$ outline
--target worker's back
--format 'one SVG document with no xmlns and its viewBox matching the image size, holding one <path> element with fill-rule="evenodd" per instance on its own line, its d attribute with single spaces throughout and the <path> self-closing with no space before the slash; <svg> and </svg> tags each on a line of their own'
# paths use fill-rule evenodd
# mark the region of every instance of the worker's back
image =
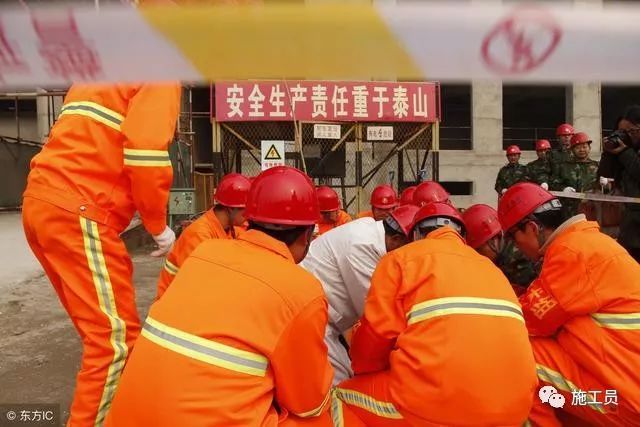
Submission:
<svg viewBox="0 0 640 427">
<path fill-rule="evenodd" d="M 386 252 L 384 227 L 382 222 L 366 217 L 348 223 L 338 228 L 331 230 L 313 241 L 306 257 L 300 265 L 320 280 L 330 305 L 338 316 L 330 319 L 331 323 L 343 332 L 354 324 L 362 314 L 371 276 L 379 260 Z"/>
<path fill-rule="evenodd" d="M 308 273 L 294 264 L 285 245 L 258 231 L 249 230 L 236 240 L 210 240 L 201 244 L 186 261 L 172 284 L 162 298 L 152 306 L 146 324 L 126 367 L 107 422 L 110 426 L 275 426 L 278 422 L 274 401 L 290 412 L 300 414 L 312 411 L 326 399 L 332 376 L 322 339 L 326 322 L 326 303 L 319 283 Z M 307 327 L 311 323 L 317 326 L 315 335 L 300 326 L 302 319 Z M 310 334 L 320 346 L 304 341 Z"/>
<path fill-rule="evenodd" d="M 415 242 L 388 254 L 374 274 L 365 316 L 378 332 L 398 328 L 399 336 L 390 357 L 391 392 L 401 411 L 422 420 L 443 425 L 469 425 L 469 420 L 475 420 L 484 425 L 514 425 L 525 420 L 531 406 L 537 380 L 531 347 L 516 297 L 506 279 L 490 261 L 467 246 L 457 233 L 447 227 L 431 232 L 426 239 Z M 374 301 L 393 301 L 388 292 L 394 292 L 396 300 L 392 315 Z M 394 318 L 385 327 L 383 316 Z M 385 282 L 398 287 L 377 286 Z"/>
<path fill-rule="evenodd" d="M 628 401 L 635 411 L 640 411 L 640 396 L 638 392 L 640 383 L 640 267 L 623 248 L 610 237 L 600 232 L 596 222 L 580 221 L 562 232 L 551 242 L 546 252 L 540 278 L 542 285 L 548 288 L 562 309 L 570 318 L 557 333 L 558 342 L 569 355 L 601 382 L 609 385 Z M 549 305 L 539 304 L 539 310 L 549 309 Z"/>
<path fill-rule="evenodd" d="M 188 226 L 182 233 L 176 242 L 172 250 L 166 258 L 158 282 L 158 293 L 156 299 L 162 296 L 170 284 L 184 262 L 193 251 L 203 242 L 210 239 L 231 239 L 233 236 L 225 231 L 212 209 L 210 209 Z"/>
<path fill-rule="evenodd" d="M 162 174 L 155 183 L 152 176 L 147 175 L 147 188 L 151 194 L 157 185 L 170 185 L 171 165 L 166 147 L 173 136 L 179 111 L 180 87 L 176 82 L 165 85 L 75 85 L 68 92 L 58 120 L 52 128 L 47 142 L 40 153 L 32 159 L 26 194 L 52 203 L 69 211 L 80 205 L 84 206 L 82 214 L 98 222 L 112 225 L 117 229 L 125 228 L 137 208 L 146 214 L 144 206 L 136 207 L 131 183 L 134 179 L 127 171 L 127 166 L 138 168 L 152 174 Z"/>
</svg>

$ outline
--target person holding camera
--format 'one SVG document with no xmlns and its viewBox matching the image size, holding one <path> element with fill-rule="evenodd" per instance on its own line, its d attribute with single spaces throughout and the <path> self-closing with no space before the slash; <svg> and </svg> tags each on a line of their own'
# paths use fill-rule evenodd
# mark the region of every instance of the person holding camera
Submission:
<svg viewBox="0 0 640 427">
<path fill-rule="evenodd" d="M 623 115 L 617 122 L 616 131 L 603 141 L 603 152 L 598 173 L 602 183 L 607 178 L 614 178 L 617 187 L 621 189 L 623 195 L 629 197 L 640 197 L 640 105 L 634 105 L 627 108 Z M 636 261 L 640 262 L 640 204 L 626 204 L 620 226 L 618 241 L 631 255 Z"/>
</svg>

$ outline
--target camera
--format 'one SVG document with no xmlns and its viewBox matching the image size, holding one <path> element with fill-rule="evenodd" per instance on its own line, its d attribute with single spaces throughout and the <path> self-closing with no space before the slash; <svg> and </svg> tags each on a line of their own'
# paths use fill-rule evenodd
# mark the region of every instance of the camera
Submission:
<svg viewBox="0 0 640 427">
<path fill-rule="evenodd" d="M 606 148 L 610 149 L 614 149 L 622 145 L 629 145 L 629 141 L 628 136 L 626 132 L 622 130 L 616 130 L 604 139 L 603 144 Z"/>
</svg>

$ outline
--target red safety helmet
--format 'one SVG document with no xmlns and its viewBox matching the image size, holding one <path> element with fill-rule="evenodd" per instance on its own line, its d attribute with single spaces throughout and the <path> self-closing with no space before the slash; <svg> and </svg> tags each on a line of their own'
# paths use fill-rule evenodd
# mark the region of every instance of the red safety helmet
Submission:
<svg viewBox="0 0 640 427">
<path fill-rule="evenodd" d="M 309 177 L 298 169 L 287 166 L 279 166 L 270 168 L 258 175 L 252 184 L 248 197 L 245 217 L 250 221 L 266 224 L 274 224 L 286 226 L 304 226 L 316 224 L 320 215 L 315 188 Z"/>
<path fill-rule="evenodd" d="M 413 203 L 419 207 L 421 207 L 429 203 L 450 203 L 450 195 L 440 184 L 434 181 L 424 181 L 416 189 L 413 196 Z"/>
<path fill-rule="evenodd" d="M 535 142 L 535 150 L 538 151 L 542 151 L 551 149 L 551 145 L 549 141 L 545 139 L 541 139 Z"/>
<path fill-rule="evenodd" d="M 318 200 L 320 212 L 329 212 L 336 211 L 340 209 L 340 203 L 338 195 L 333 189 L 327 186 L 322 186 L 317 188 L 316 192 Z"/>
<path fill-rule="evenodd" d="M 249 179 L 242 175 L 237 173 L 231 173 L 224 176 L 219 183 L 213 197 L 213 204 L 217 206 L 217 204 L 232 208 L 245 208 L 247 198 L 251 185 Z"/>
<path fill-rule="evenodd" d="M 522 183 L 518 183 L 509 188 L 504 195 L 500 198 L 498 206 L 498 217 L 504 231 L 509 230 L 535 211 L 538 207 L 556 198 L 554 196 L 536 184 L 526 182 Z"/>
<path fill-rule="evenodd" d="M 419 209 L 418 207 L 412 204 L 408 204 L 399 207 L 393 210 L 390 215 L 385 221 L 392 223 L 392 228 L 396 228 L 392 222 L 392 219 L 407 237 L 410 234 L 415 216 Z"/>
<path fill-rule="evenodd" d="M 572 135 L 576 132 L 572 125 L 568 124 L 565 123 L 558 126 L 556 130 L 556 136 L 561 136 Z"/>
<path fill-rule="evenodd" d="M 411 186 L 409 187 L 408 187 L 404 190 L 403 191 L 400 196 L 400 204 L 401 206 L 413 204 L 414 194 L 417 188 L 417 186 Z"/>
<path fill-rule="evenodd" d="M 371 206 L 380 209 L 388 209 L 393 208 L 398 205 L 397 194 L 395 190 L 389 185 L 386 184 L 377 186 L 373 191 L 371 195 L 370 202 Z"/>
<path fill-rule="evenodd" d="M 519 146 L 515 145 L 510 145 L 512 146 L 507 147 L 506 152 L 507 155 L 520 154 L 521 154 L 521 150 L 520 150 Z"/>
<path fill-rule="evenodd" d="M 447 203 L 438 202 L 436 203 L 429 203 L 419 208 L 414 218 L 412 229 L 420 223 L 428 219 L 441 217 L 450 219 L 462 226 L 464 226 L 464 222 L 460 214 L 456 208 Z"/>
<path fill-rule="evenodd" d="M 464 221 L 466 232 L 466 241 L 469 246 L 476 249 L 484 244 L 494 237 L 502 232 L 502 228 L 498 218 L 498 214 L 496 210 L 489 206 L 484 204 L 477 204 L 470 207 L 461 214 Z"/>
<path fill-rule="evenodd" d="M 591 144 L 592 141 L 586 133 L 582 132 L 578 132 L 572 136 L 570 143 L 570 146 L 573 147 L 577 145 L 585 143 L 590 144 Z"/>
</svg>

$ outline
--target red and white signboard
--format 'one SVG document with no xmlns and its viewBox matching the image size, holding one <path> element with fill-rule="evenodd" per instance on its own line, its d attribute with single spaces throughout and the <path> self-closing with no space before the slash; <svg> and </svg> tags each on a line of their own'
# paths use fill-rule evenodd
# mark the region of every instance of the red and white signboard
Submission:
<svg viewBox="0 0 640 427">
<path fill-rule="evenodd" d="M 270 81 L 244 82 L 223 82 L 215 84 L 215 117 L 219 122 L 240 121 L 287 121 L 291 120 L 312 121 L 381 122 L 432 122 L 438 120 L 436 104 L 437 84 L 428 82 L 415 83 L 401 82 L 345 82 L 323 81 Z"/>
</svg>

